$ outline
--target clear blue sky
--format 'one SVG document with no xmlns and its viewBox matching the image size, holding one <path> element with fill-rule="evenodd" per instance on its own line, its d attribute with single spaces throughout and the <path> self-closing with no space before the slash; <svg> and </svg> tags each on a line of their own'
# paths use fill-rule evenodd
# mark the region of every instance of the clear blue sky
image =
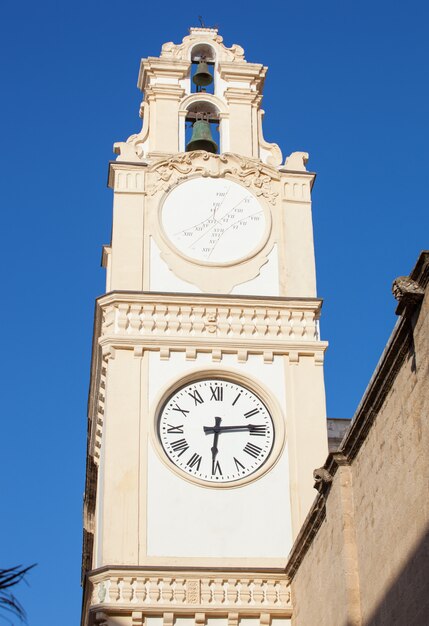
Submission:
<svg viewBox="0 0 429 626">
<path fill-rule="evenodd" d="M 30 586 L 21 585 L 17 592 L 27 610 L 30 626 L 77 626 L 80 613 L 81 508 L 84 479 L 87 398 L 94 300 L 104 289 L 104 275 L 100 265 L 101 245 L 110 241 L 111 193 L 105 185 L 112 144 L 139 130 L 138 108 L 141 96 L 135 87 L 140 56 L 158 55 L 163 41 L 180 41 L 201 12 L 208 25 L 218 24 L 226 44 L 238 43 L 244 46 L 247 60 L 269 65 L 264 102 L 266 139 L 280 144 L 284 155 L 299 149 L 310 152 L 309 168 L 318 172 L 314 193 L 314 217 L 319 293 L 324 299 L 322 334 L 330 343 L 326 366 L 328 413 L 332 417 L 352 416 L 395 321 L 391 282 L 396 276 L 409 273 L 421 249 L 429 246 L 426 180 L 428 168 L 428 3 L 386 1 L 230 2 L 203 3 L 163 2 L 121 1 L 7 2 L 2 9 L 1 29 L 2 211 L 1 269 L 2 273 L 2 422 L 0 456 L 2 464 L 0 566 L 39 563 L 29 577 Z"/>
</svg>

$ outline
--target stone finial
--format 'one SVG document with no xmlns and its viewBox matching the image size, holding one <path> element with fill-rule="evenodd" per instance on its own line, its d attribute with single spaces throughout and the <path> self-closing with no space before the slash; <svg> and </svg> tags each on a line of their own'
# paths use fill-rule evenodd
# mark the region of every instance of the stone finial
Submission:
<svg viewBox="0 0 429 626">
<path fill-rule="evenodd" d="M 285 167 L 290 170 L 299 171 L 306 171 L 306 165 L 310 155 L 306 152 L 293 152 L 286 158 L 285 163 Z"/>
</svg>

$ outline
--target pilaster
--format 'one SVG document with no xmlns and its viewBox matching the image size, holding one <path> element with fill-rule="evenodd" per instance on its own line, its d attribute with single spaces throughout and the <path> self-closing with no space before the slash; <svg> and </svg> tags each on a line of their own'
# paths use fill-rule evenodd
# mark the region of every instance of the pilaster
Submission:
<svg viewBox="0 0 429 626">
<path fill-rule="evenodd" d="M 323 373 L 323 351 L 316 352 L 314 358 L 301 354 L 297 350 L 289 352 L 285 368 L 285 385 L 287 428 L 289 447 L 290 487 L 293 537 L 296 537 L 309 510 L 314 499 L 313 482 L 313 468 L 322 465 L 328 453 L 328 445 L 326 433 L 326 420 L 325 393 Z"/>
</svg>

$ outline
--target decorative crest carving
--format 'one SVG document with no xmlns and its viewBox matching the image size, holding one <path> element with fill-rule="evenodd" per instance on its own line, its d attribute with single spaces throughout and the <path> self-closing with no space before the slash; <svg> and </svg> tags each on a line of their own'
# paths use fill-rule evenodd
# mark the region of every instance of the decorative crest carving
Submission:
<svg viewBox="0 0 429 626">
<path fill-rule="evenodd" d="M 272 182 L 279 180 L 278 173 L 272 168 L 252 159 L 245 158 L 235 154 L 226 153 L 219 155 L 215 155 L 202 151 L 197 151 L 188 153 L 182 153 L 157 163 L 148 170 L 154 172 L 157 178 L 149 187 L 149 194 L 153 195 L 161 190 L 166 192 L 183 179 L 192 175 L 199 174 L 204 177 L 223 177 L 228 174 L 235 177 L 247 187 L 252 188 L 253 193 L 257 196 L 262 196 L 274 205 L 279 194 L 272 189 Z"/>
<path fill-rule="evenodd" d="M 174 44 L 174 42 L 167 42 L 162 45 L 161 54 L 161 58 L 170 58 L 184 60 L 188 58 L 188 51 L 190 47 L 196 43 L 213 42 L 216 46 L 219 52 L 220 60 L 232 62 L 245 62 L 244 50 L 239 44 L 234 44 L 229 48 L 223 44 L 223 37 L 219 35 L 217 29 L 213 28 L 207 28 L 199 27 L 190 29 L 190 34 L 184 37 L 181 44 Z"/>
</svg>

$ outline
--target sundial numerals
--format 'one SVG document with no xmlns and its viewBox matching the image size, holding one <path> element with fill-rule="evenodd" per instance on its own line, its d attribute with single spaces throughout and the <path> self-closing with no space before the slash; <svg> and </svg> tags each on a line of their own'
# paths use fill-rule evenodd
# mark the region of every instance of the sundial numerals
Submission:
<svg viewBox="0 0 429 626">
<path fill-rule="evenodd" d="M 244 186 L 229 179 L 203 178 L 189 179 L 171 190 L 164 202 L 161 213 L 163 230 L 171 242 L 181 253 L 194 259 L 215 263 L 230 262 L 244 257 L 260 243 L 265 232 L 265 212 L 258 199 Z"/>
</svg>

